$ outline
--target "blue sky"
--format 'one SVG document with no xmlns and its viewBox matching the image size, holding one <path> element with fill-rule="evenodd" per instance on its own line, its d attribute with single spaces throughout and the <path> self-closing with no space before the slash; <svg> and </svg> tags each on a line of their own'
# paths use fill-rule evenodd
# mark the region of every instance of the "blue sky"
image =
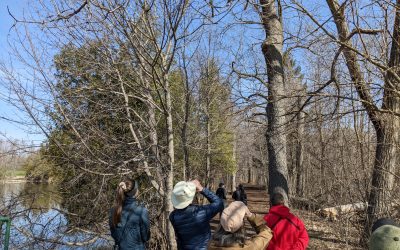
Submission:
<svg viewBox="0 0 400 250">
<path fill-rule="evenodd" d="M 25 115 L 13 107 L 3 100 L 4 96 L 7 96 L 7 91 L 4 87 L 0 85 L 0 140 L 4 139 L 4 135 L 13 139 L 34 140 L 37 142 L 44 140 L 44 136 L 40 134 L 35 134 L 29 131 L 24 127 L 15 123 L 10 122 L 6 119 L 19 119 Z M 8 41 L 12 41 L 13 31 L 9 29 L 13 26 L 13 20 L 7 11 L 7 5 L 10 10 L 18 19 L 25 13 L 29 12 L 27 4 L 28 0 L 0 0 L 0 48 L 4 48 L 0 52 L 0 61 L 6 61 L 9 57 L 8 51 L 10 50 Z M 264 36 L 262 31 L 259 26 L 254 26 L 252 25 L 245 28 L 244 27 L 232 28 L 238 32 L 244 32 L 248 34 L 245 48 L 246 47 L 251 47 L 251 44 L 256 44 L 257 55 L 261 58 L 259 58 L 261 66 L 264 67 L 262 55 L 258 51 L 260 47 L 260 43 Z M 233 31 L 224 34 L 221 29 L 217 27 L 214 27 L 216 33 L 222 32 L 225 36 L 224 41 L 230 40 L 235 41 L 234 44 L 239 44 L 239 41 L 236 41 L 235 32 Z M 220 57 L 226 59 L 226 65 L 230 71 L 231 59 L 220 55 Z M 231 49 L 236 50 L 239 48 L 230 44 Z M 242 9 L 242 6 L 239 12 L 245 15 Z M 226 49 L 221 52 L 226 54 Z M 244 63 L 246 58 L 242 58 Z M 233 20 L 224 20 L 229 22 Z M 21 71 L 25 69 L 17 69 Z M 26 121 L 29 118 L 25 118 Z"/>
<path fill-rule="evenodd" d="M 44 135 L 32 131 L 28 131 L 26 127 L 17 124 L 7 120 L 20 119 L 20 118 L 25 119 L 23 113 L 3 100 L 3 98 L 7 98 L 9 91 L 0 84 L 0 140 L 9 139 L 15 139 L 27 141 L 33 141 L 38 143 L 44 140 Z M 7 5 L 12 13 L 17 16 L 21 16 L 27 7 L 27 0 L 0 0 L 0 61 L 8 61 L 10 48 L 8 41 L 12 36 L 12 31 L 9 31 L 13 24 L 13 18 L 8 14 Z"/>
<path fill-rule="evenodd" d="M 44 140 L 44 135 L 27 131 L 26 128 L 15 123 L 10 122 L 6 119 L 21 119 L 24 114 L 3 100 L 8 94 L 7 90 L 0 84 L 0 140 L 4 139 L 4 136 L 16 139 L 33 140 L 36 142 L 40 142 Z M 235 40 L 242 37 L 235 34 L 245 32 L 247 35 L 244 44 L 245 50 L 255 44 L 255 52 L 259 57 L 259 64 L 261 68 L 265 67 L 263 58 L 260 52 L 260 43 L 264 36 L 263 32 L 258 25 L 249 25 L 245 27 L 233 28 L 228 32 L 224 32 L 224 29 L 219 29 L 218 27 L 214 27 L 216 35 L 220 35 L 225 37 L 221 40 L 225 42 L 218 53 L 226 53 L 226 49 L 231 50 L 231 57 L 238 48 L 240 41 Z M 8 42 L 13 40 L 13 32 L 9 30 L 13 24 L 13 20 L 7 11 L 7 6 L 16 17 L 20 17 L 25 13 L 30 12 L 27 4 L 28 0 L 0 0 L 0 61 L 7 61 L 9 57 L 8 51 L 10 50 Z M 306 0 L 304 4 L 311 12 L 318 13 L 317 19 L 322 22 L 326 20 L 330 17 L 329 11 L 324 1 Z M 296 32 L 296 29 L 299 25 L 299 20 L 297 15 L 293 9 L 286 9 L 285 24 L 287 27 L 292 28 L 291 32 Z M 296 50 L 293 55 L 296 60 L 301 64 L 303 73 L 307 75 L 309 68 L 305 59 L 304 61 L 305 53 L 301 50 Z M 219 55 L 219 57 L 224 59 L 225 66 L 230 70 L 231 60 L 228 55 Z M 241 9 L 237 14 L 242 15 L 246 15 Z M 247 58 L 241 58 L 246 66 Z M 332 29 L 333 25 L 327 24 L 328 29 Z M 24 71 L 23 67 L 16 70 Z M 29 121 L 26 117 L 22 120 Z M 224 22 L 231 22 L 229 19 Z M 225 43 L 227 41 L 231 41 L 231 43 Z M 0 82 L 2 77 L 0 73 Z"/>
</svg>

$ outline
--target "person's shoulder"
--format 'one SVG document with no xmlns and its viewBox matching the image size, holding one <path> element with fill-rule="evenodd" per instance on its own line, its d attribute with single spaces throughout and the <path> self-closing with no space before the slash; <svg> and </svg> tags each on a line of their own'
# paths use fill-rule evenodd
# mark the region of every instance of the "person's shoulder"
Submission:
<svg viewBox="0 0 400 250">
<path fill-rule="evenodd" d="M 141 214 L 149 212 L 148 211 L 148 209 L 144 206 L 146 205 L 141 204 L 137 206 L 138 210 Z"/>
<path fill-rule="evenodd" d="M 200 216 L 200 217 L 204 215 L 206 215 L 208 207 L 208 205 L 191 205 L 189 209 L 187 209 L 187 212 L 192 214 L 194 216 Z"/>
<path fill-rule="evenodd" d="M 305 225 L 302 219 L 298 216 L 290 212 L 288 216 L 288 218 L 289 218 L 294 222 L 295 222 L 296 225 L 300 227 L 305 227 Z"/>
<path fill-rule="evenodd" d="M 172 222 L 174 219 L 174 215 L 175 215 L 177 210 L 173 210 L 169 215 L 169 220 Z"/>
<path fill-rule="evenodd" d="M 133 202 L 135 203 L 130 204 L 124 208 L 131 211 L 132 211 L 138 214 L 143 214 L 141 213 L 147 212 L 147 208 L 144 205 L 137 202 Z"/>
</svg>

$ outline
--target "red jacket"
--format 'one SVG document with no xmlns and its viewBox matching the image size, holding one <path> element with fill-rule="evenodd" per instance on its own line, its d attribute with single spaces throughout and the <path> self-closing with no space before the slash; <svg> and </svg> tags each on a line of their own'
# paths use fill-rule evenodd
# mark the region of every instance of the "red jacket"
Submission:
<svg viewBox="0 0 400 250">
<path fill-rule="evenodd" d="M 291 213 L 289 209 L 285 206 L 281 205 L 271 207 L 268 214 L 264 216 L 264 220 L 265 220 L 269 228 L 273 229 L 273 237 L 268 246 L 266 250 L 303 250 L 307 247 L 309 239 L 308 235 L 303 222 L 297 217 Z"/>
</svg>

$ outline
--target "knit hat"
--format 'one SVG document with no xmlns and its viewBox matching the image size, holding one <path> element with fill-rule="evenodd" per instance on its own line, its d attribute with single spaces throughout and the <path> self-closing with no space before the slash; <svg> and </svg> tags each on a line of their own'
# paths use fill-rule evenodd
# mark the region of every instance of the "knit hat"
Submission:
<svg viewBox="0 0 400 250">
<path fill-rule="evenodd" d="M 228 207 L 224 209 L 222 214 L 221 216 L 220 223 L 224 230 L 231 233 L 235 232 L 240 229 L 243 225 L 243 220 L 245 215 L 250 216 L 252 215 L 248 208 L 243 202 L 239 201 L 236 201 L 231 203 Z"/>
<path fill-rule="evenodd" d="M 378 219 L 373 225 L 372 228 L 372 232 L 373 232 L 381 226 L 386 225 L 390 225 L 398 227 L 400 227 L 393 219 L 387 218 L 382 218 Z"/>
<path fill-rule="evenodd" d="M 372 250 L 400 250 L 400 228 L 393 220 L 389 219 L 381 219 L 374 223 L 373 232 L 370 238 L 370 242 L 369 249 Z"/>
<path fill-rule="evenodd" d="M 194 197 L 196 193 L 196 185 L 192 182 L 181 181 L 176 184 L 172 192 L 171 199 L 173 206 L 177 209 L 181 209 L 185 208 L 192 203 Z"/>
</svg>

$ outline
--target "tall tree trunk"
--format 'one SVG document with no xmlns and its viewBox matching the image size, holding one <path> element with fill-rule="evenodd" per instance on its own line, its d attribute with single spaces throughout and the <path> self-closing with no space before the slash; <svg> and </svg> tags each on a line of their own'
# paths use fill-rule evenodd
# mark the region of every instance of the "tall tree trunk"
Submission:
<svg viewBox="0 0 400 250">
<path fill-rule="evenodd" d="M 184 180 L 186 180 L 191 179 L 192 173 L 191 173 L 189 157 L 188 140 L 187 136 L 188 132 L 188 127 L 190 115 L 191 99 L 190 87 L 189 82 L 189 78 L 187 70 L 185 56 L 183 57 L 184 63 L 184 71 L 185 79 L 184 83 L 185 97 L 184 112 L 185 110 L 184 119 L 184 123 L 182 127 L 181 135 L 182 139 L 183 155 L 184 159 L 183 176 Z"/>
<path fill-rule="evenodd" d="M 319 188 L 320 192 L 319 194 L 320 196 L 324 195 L 326 180 L 325 175 L 326 177 L 325 164 L 325 153 L 326 155 L 325 148 L 325 141 L 324 137 L 323 128 L 324 123 L 323 120 L 322 108 L 322 104 L 323 103 L 319 102 L 316 105 L 316 110 L 318 118 L 317 117 L 318 135 L 318 143 L 319 141 L 318 148 L 320 149 L 319 158 L 319 168 L 320 172 L 319 181 Z"/>
<path fill-rule="evenodd" d="M 174 144 L 173 129 L 172 108 L 171 95 L 170 90 L 169 81 L 168 77 L 165 77 L 165 89 L 166 115 L 168 147 L 168 169 L 166 169 L 166 187 L 165 210 L 166 218 L 169 218 L 169 214 L 173 211 L 173 207 L 171 199 L 171 196 L 173 188 L 174 166 Z M 169 245 L 169 249 L 177 249 L 175 238 L 174 230 L 172 224 L 168 221 L 167 234 Z"/>
<path fill-rule="evenodd" d="M 246 162 L 248 173 L 247 183 L 252 183 L 252 174 L 251 167 L 249 163 L 248 156 L 246 159 Z"/>
<path fill-rule="evenodd" d="M 303 172 L 303 145 L 304 123 L 304 112 L 300 111 L 296 114 L 296 136 L 295 157 L 296 179 L 296 195 L 301 197 L 304 195 L 303 184 L 302 186 L 304 173 Z M 301 96 L 297 98 L 297 106 L 298 110 L 300 110 L 303 104 L 303 98 Z M 303 88 L 303 90 L 301 93 L 305 92 Z"/>
<path fill-rule="evenodd" d="M 207 135 L 206 142 L 207 146 L 206 159 L 206 180 L 205 185 L 208 189 L 209 188 L 211 175 L 211 128 L 209 114 L 208 115 L 207 113 L 206 124 L 206 137 Z M 208 102 L 207 105 L 208 107 Z M 208 109 L 207 112 L 208 113 Z"/>
<path fill-rule="evenodd" d="M 231 188 L 232 194 L 236 189 L 236 173 L 238 172 L 233 172 L 231 175 Z"/>
<path fill-rule="evenodd" d="M 261 8 L 261 17 L 263 26 L 266 34 L 266 38 L 262 45 L 262 51 L 266 61 L 268 80 L 268 102 L 266 111 L 268 120 L 268 125 L 266 134 L 268 150 L 269 172 L 269 194 L 276 192 L 280 192 L 285 196 L 286 204 L 288 204 L 288 195 L 289 191 L 288 182 L 288 174 L 286 154 L 286 144 L 285 125 L 286 121 L 285 114 L 285 100 L 283 99 L 284 87 L 284 80 L 283 57 L 282 49 L 283 45 L 283 37 L 282 24 L 274 0 L 260 0 Z"/>
<path fill-rule="evenodd" d="M 151 146 L 151 152 L 154 159 L 154 163 L 156 167 L 156 175 L 158 183 L 162 184 L 163 182 L 161 164 L 160 165 L 161 160 L 161 156 L 160 156 L 158 140 L 157 127 L 156 115 L 154 103 L 155 103 L 151 91 L 151 87 L 149 83 L 146 79 L 143 78 L 142 73 L 141 75 L 141 80 L 145 85 L 144 95 L 145 95 L 148 101 L 147 110 L 149 122 L 149 135 Z M 165 187 L 161 188 L 165 189 Z"/>
<path fill-rule="evenodd" d="M 231 188 L 232 194 L 235 190 L 236 186 L 236 182 L 237 164 L 237 160 L 236 162 L 237 156 L 236 158 L 237 150 L 237 145 L 236 134 L 234 134 L 233 147 L 232 156 L 233 160 L 235 163 L 236 164 L 235 168 L 231 174 Z"/>
<path fill-rule="evenodd" d="M 181 133 L 182 139 L 183 154 L 184 160 L 183 176 L 184 180 L 186 180 L 190 179 L 192 174 L 191 171 L 189 163 L 189 156 L 188 143 L 187 134 L 189 118 L 190 100 L 190 95 L 188 87 L 188 85 L 186 85 L 185 102 L 185 108 L 184 123 L 182 129 L 182 135 Z"/>
<path fill-rule="evenodd" d="M 391 201 L 394 184 L 394 176 L 398 162 L 398 156 L 400 121 L 399 116 L 389 113 L 381 115 L 381 126 L 376 128 L 377 144 L 374 167 L 372 175 L 372 185 L 368 201 L 370 205 L 367 210 L 368 218 L 368 224 L 372 224 L 377 218 L 388 215 L 388 205 Z M 400 71 L 400 0 L 397 0 L 395 8 L 396 12 L 393 32 L 392 45 L 390 53 L 389 66 L 394 72 L 387 72 L 385 79 L 385 84 L 382 108 L 398 114 L 400 111 L 400 97 L 398 93 L 400 89 L 400 83 L 396 79 L 395 74 L 399 75 Z"/>
</svg>

